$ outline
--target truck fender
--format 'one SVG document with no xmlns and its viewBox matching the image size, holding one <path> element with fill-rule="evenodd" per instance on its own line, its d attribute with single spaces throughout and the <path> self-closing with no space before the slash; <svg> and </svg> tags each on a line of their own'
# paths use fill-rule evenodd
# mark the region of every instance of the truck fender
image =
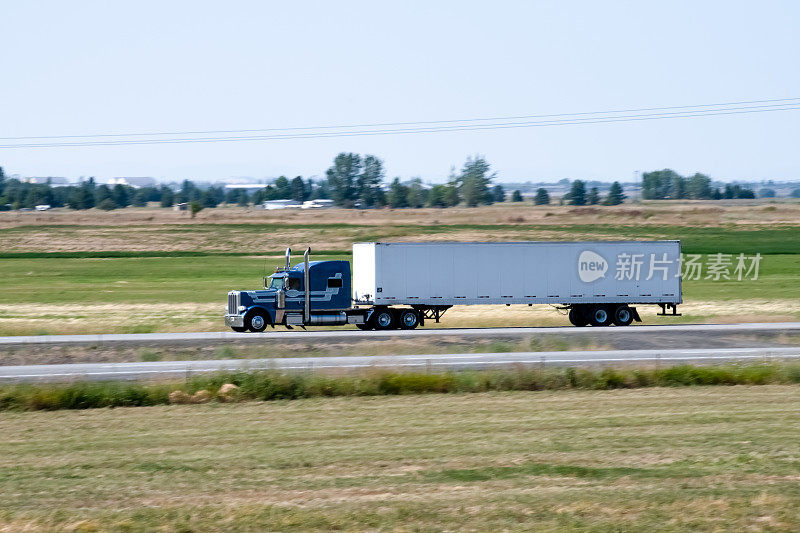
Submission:
<svg viewBox="0 0 800 533">
<path fill-rule="evenodd" d="M 244 316 L 247 316 L 252 311 L 257 310 L 262 312 L 269 318 L 270 326 L 274 327 L 276 315 L 275 310 L 271 310 L 267 308 L 261 306 L 255 305 L 251 306 L 245 311 Z"/>
</svg>

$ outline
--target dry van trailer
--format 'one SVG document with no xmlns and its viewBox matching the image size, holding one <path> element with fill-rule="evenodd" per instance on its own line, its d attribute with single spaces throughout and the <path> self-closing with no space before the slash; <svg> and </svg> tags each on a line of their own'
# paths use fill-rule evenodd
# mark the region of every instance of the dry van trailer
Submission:
<svg viewBox="0 0 800 533">
<path fill-rule="evenodd" d="M 438 319 L 444 311 L 455 305 L 542 304 L 558 305 L 569 311 L 570 321 L 575 325 L 627 325 L 640 318 L 633 304 L 654 304 L 660 306 L 662 315 L 668 313 L 677 316 L 677 305 L 682 302 L 681 261 L 680 241 L 521 242 L 493 243 L 470 242 L 444 243 L 357 243 L 353 245 L 353 300 L 356 305 L 370 305 L 375 307 L 410 306 L 418 311 L 422 318 Z"/>
</svg>

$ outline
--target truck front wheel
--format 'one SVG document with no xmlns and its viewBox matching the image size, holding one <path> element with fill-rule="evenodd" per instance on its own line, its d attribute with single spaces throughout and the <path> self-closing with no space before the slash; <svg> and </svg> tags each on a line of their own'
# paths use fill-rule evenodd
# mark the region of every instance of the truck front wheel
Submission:
<svg viewBox="0 0 800 533">
<path fill-rule="evenodd" d="M 264 312 L 256 310 L 247 314 L 244 319 L 245 326 L 249 331 L 259 333 L 264 331 L 268 324 L 268 319 Z"/>
</svg>

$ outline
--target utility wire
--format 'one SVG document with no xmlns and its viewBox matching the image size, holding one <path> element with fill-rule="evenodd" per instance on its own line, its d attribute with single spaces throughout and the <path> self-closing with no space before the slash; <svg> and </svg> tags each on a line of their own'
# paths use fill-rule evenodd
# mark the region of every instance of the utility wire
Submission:
<svg viewBox="0 0 800 533">
<path fill-rule="evenodd" d="M 276 131 L 291 131 L 337 129 L 382 127 L 464 123 L 471 122 L 563 117 L 626 113 L 649 111 L 665 111 L 669 110 L 707 108 L 751 104 L 790 102 L 800 103 L 800 97 L 794 98 L 755 100 L 706 104 L 628 109 L 587 112 L 492 117 L 479 118 L 426 121 L 375 123 L 340 125 L 250 129 L 190 131 L 156 132 L 143 132 L 108 134 L 36 136 L 0 137 L 0 140 L 64 139 L 73 138 L 124 137 L 143 136 L 182 135 L 198 135 L 228 133 L 254 133 Z"/>
<path fill-rule="evenodd" d="M 426 133 L 458 131 L 478 131 L 482 130 L 621 122 L 741 114 L 794 110 L 800 109 L 800 98 L 759 100 L 725 104 L 707 104 L 692 106 L 677 106 L 624 111 L 593 112 L 545 115 L 532 115 L 513 117 L 501 117 L 493 119 L 469 119 L 373 124 L 360 126 L 368 129 L 352 131 L 315 131 L 282 134 L 211 137 L 184 137 L 141 139 L 90 140 L 70 142 L 22 143 L 0 145 L 0 149 L 46 147 L 105 146 L 215 142 L 228 142 L 361 136 Z M 314 128 L 277 128 L 261 130 L 221 130 L 200 132 L 137 134 L 103 134 L 91 136 L 62 136 L 6 138 L 1 139 L 49 139 L 118 137 L 154 135 L 189 135 L 198 134 L 309 130 L 355 128 L 359 125 L 329 126 Z M 507 121 L 528 118 L 543 118 L 548 117 L 574 117 L 548 120 L 512 122 Z M 619 113 L 645 110 L 665 110 L 660 113 L 647 113 L 619 115 Z M 374 129 L 376 127 L 394 125 L 418 125 L 422 127 Z M 742 106 L 746 103 L 766 103 L 762 105 Z M 495 121 L 481 124 L 476 121 Z M 680 111 L 665 111 L 678 108 Z M 784 102 L 769 104 L 765 102 Z"/>
</svg>

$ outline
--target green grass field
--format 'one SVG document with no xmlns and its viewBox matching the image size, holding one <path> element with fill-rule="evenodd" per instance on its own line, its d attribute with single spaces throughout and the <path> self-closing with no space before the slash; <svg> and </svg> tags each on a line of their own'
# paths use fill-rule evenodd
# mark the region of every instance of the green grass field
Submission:
<svg viewBox="0 0 800 533">
<path fill-rule="evenodd" d="M 10 531 L 66 530 L 77 531 L 362 531 L 520 530 L 653 531 L 796 531 L 800 524 L 800 463 L 797 452 L 797 428 L 800 423 L 800 387 L 769 385 L 765 386 L 666 388 L 608 391 L 517 392 L 330 399 L 47 412 L 4 413 L 0 419 L 0 529 Z"/>
<path fill-rule="evenodd" d="M 194 257 L 95 258 L 21 259 L 0 259 L 0 268 L 5 273 L 0 282 L 0 304 L 10 304 L 22 302 L 45 304 L 82 303 L 212 303 L 219 302 L 221 306 L 225 305 L 227 291 L 234 289 L 262 289 L 266 263 L 266 275 L 273 273 L 276 266 L 283 265 L 283 259 L 278 257 L 268 259 L 253 257 L 225 256 L 201 256 Z M 314 259 L 341 259 L 342 256 L 315 256 Z"/>
<path fill-rule="evenodd" d="M 684 253 L 763 254 L 759 281 L 686 280 L 684 284 L 684 318 L 656 319 L 649 309 L 643 317 L 650 323 L 753 320 L 797 320 L 800 313 L 800 226 L 779 221 L 797 216 L 792 205 L 753 207 L 746 211 L 676 205 L 663 213 L 647 208 L 610 211 L 618 221 L 636 219 L 642 223 L 574 223 L 597 216 L 591 208 L 577 218 L 569 209 L 553 208 L 553 216 L 534 210 L 544 223 L 505 223 L 515 211 L 504 207 L 469 210 L 428 210 L 417 223 L 401 223 L 392 212 L 330 211 L 335 220 L 350 220 L 358 223 L 320 223 L 318 214 L 295 213 L 291 222 L 240 223 L 149 219 L 166 215 L 156 212 L 139 222 L 19 225 L 0 229 L 0 335 L 59 333 L 181 331 L 218 330 L 227 290 L 260 288 L 263 275 L 282 263 L 281 252 L 285 245 L 312 244 L 315 259 L 340 259 L 348 257 L 352 242 L 368 240 L 495 240 L 681 239 Z M 567 323 L 559 314 L 538 308 L 533 311 L 467 308 L 451 310 L 443 326 L 560 325 Z M 773 225 L 755 223 L 761 213 L 778 217 Z M 740 225 L 726 221 L 745 214 L 752 219 Z M 688 219 L 685 226 L 673 224 L 677 215 Z M 71 213 L 55 214 L 66 219 L 87 215 Z M 671 223 L 654 224 L 662 215 Z M 463 222 L 474 213 L 475 223 Z M 409 217 L 419 216 L 415 211 L 407 211 Z M 135 210 L 120 216 L 134 217 Z"/>
<path fill-rule="evenodd" d="M 39 304 L 144 302 L 155 303 L 225 303 L 225 294 L 232 289 L 252 289 L 261 287 L 266 262 L 268 275 L 274 271 L 274 267 L 282 264 L 282 258 L 274 257 L 267 259 L 255 257 L 223 256 L 188 257 L 16 259 L 0 259 L 0 268 L 4 274 L 0 281 L 0 304 L 31 303 L 35 302 Z M 762 258 L 759 279 L 738 281 L 689 280 L 684 282 L 685 299 L 724 300 L 742 298 L 744 290 L 748 296 L 769 299 L 800 299 L 800 255 L 769 255 Z M 341 259 L 350 257 L 313 255 L 313 259 Z"/>
<path fill-rule="evenodd" d="M 129 302 L 171 303 L 200 302 L 204 303 L 223 302 L 227 290 L 257 288 L 261 286 L 266 264 L 267 276 L 283 261 L 280 257 L 265 258 L 228 256 L 189 257 L 50 259 L 1 259 L 0 266 L 4 274 L 0 282 L 0 303 L 9 305 L 22 302 L 53 303 L 106 303 Z M 688 280 L 683 283 L 686 298 L 725 300 L 741 298 L 743 290 L 751 297 L 770 299 L 797 299 L 800 295 L 800 255 L 770 255 L 762 258 L 759 280 Z M 341 259 L 348 256 L 315 256 L 314 260 Z"/>
<path fill-rule="evenodd" d="M 209 255 L 193 257 L 39 258 L 0 259 L 0 268 L 4 274 L 0 279 L 0 335 L 57 333 L 183 331 L 219 329 L 228 290 L 260 288 L 265 270 L 270 273 L 283 261 L 279 256 L 268 259 L 246 256 Z M 684 282 L 685 317 L 668 321 L 704 321 L 722 317 L 746 316 L 748 320 L 795 319 L 800 315 L 800 255 L 766 255 L 762 258 L 759 279 L 738 281 L 688 280 Z M 559 315 L 531 316 L 529 308 L 512 310 L 496 307 L 479 311 L 469 308 L 454 310 L 442 324 L 448 326 L 567 324 Z M 664 323 L 666 319 L 653 317 L 649 310 L 646 318 L 648 322 Z M 320 255 L 314 259 L 343 259 L 343 255 Z M 545 313 L 550 309 L 540 308 L 537 313 Z"/>
</svg>

